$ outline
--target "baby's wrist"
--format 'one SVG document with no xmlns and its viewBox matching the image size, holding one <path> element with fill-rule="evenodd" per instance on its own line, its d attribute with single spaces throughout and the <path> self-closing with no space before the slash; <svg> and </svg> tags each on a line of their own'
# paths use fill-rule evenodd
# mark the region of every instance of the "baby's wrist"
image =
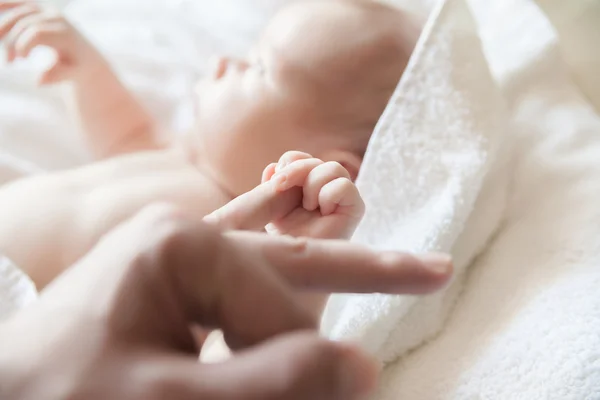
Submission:
<svg viewBox="0 0 600 400">
<path fill-rule="evenodd" d="M 86 54 L 81 57 L 79 64 L 75 69 L 72 78 L 73 83 L 80 85 L 96 85 L 102 88 L 102 82 L 108 80 L 113 79 L 114 74 L 109 64 L 103 56 L 95 49 L 91 48 Z"/>
</svg>

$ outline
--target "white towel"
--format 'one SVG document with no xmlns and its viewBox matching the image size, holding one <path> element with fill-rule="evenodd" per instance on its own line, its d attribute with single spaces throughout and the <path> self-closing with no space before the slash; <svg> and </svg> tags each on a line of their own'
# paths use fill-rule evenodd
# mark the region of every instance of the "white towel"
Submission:
<svg viewBox="0 0 600 400">
<path fill-rule="evenodd" d="M 508 169 L 498 167 L 505 164 L 506 120 L 500 92 L 493 81 L 483 54 L 474 24 L 464 1 L 440 1 L 432 15 L 403 77 L 375 132 L 364 160 L 358 184 L 367 206 L 367 213 L 354 238 L 358 242 L 380 248 L 418 252 L 437 251 L 452 252 L 455 259 L 455 277 L 451 286 L 442 293 L 422 298 L 407 296 L 340 296 L 332 298 L 323 321 L 324 330 L 333 338 L 358 340 L 381 360 L 387 362 L 420 344 L 439 331 L 460 290 L 466 268 L 485 244 L 498 225 L 505 203 Z"/>
<path fill-rule="evenodd" d="M 7 258 L 0 254 L 0 322 L 14 312 L 19 309 L 33 302 L 37 297 L 37 292 L 35 286 L 29 277 Z M 4 152 L 0 152 L 0 185 L 29 174 L 39 172 L 37 167 L 24 160 L 11 155 Z"/>
<path fill-rule="evenodd" d="M 600 192 L 600 119 L 591 102 L 600 94 L 584 82 L 595 82 L 577 62 L 584 57 L 599 62 L 592 35 L 576 49 L 565 49 L 561 39 L 565 34 L 585 39 L 581 31 L 598 32 L 600 24 L 580 16 L 600 13 L 600 4 L 596 2 L 569 2 L 573 8 L 569 9 L 564 1 L 540 0 L 543 11 L 532 0 L 470 0 L 469 4 L 476 21 L 489 65 L 507 103 L 509 120 L 503 138 L 511 142 L 510 155 L 487 174 L 477 202 L 452 250 L 454 254 L 465 254 L 458 248 L 475 250 L 490 231 L 477 226 L 478 219 L 490 216 L 497 221 L 498 212 L 478 212 L 480 204 L 492 205 L 492 201 L 481 196 L 498 182 L 505 188 L 505 177 L 499 171 L 510 172 L 509 191 L 505 211 L 495 234 L 468 268 L 463 287 L 454 306 L 435 308 L 436 297 L 391 301 L 356 299 L 337 302 L 331 314 L 342 317 L 328 326 L 340 336 L 359 339 L 385 361 L 391 361 L 390 353 L 403 356 L 386 366 L 377 399 L 443 400 L 482 399 L 600 399 L 600 210 L 598 199 Z M 466 5 L 462 1 L 448 0 L 430 20 L 431 32 L 463 19 Z M 396 230 L 381 222 L 382 231 L 374 223 L 371 236 L 362 234 L 357 239 L 388 247 Z M 439 37 L 429 50 L 432 54 L 447 48 L 447 39 Z M 410 99 L 425 108 L 436 92 L 431 91 L 420 98 Z M 433 206 L 431 214 L 421 218 L 420 223 L 430 227 L 436 210 Z M 425 65 L 421 75 L 437 74 L 434 65 Z M 396 332 L 378 321 L 394 318 Z M 382 326 L 388 338 L 385 348 L 377 332 Z M 463 57 L 481 57 L 474 45 Z M 437 322 L 438 334 L 426 327 L 432 320 Z M 395 246 L 406 247 L 405 238 Z M 409 310 L 398 323 L 403 310 Z M 467 265 L 460 262 L 459 272 Z M 441 229 L 438 235 L 448 237 Z"/>
<path fill-rule="evenodd" d="M 37 292 L 35 286 L 28 276 L 24 273 L 8 259 L 0 254 L 0 322 L 16 311 L 30 304 L 37 299 Z"/>
</svg>

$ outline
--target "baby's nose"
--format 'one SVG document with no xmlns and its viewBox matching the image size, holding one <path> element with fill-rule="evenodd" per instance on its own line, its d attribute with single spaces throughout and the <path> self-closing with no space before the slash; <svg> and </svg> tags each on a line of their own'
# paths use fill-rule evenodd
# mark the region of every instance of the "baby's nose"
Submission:
<svg viewBox="0 0 600 400">
<path fill-rule="evenodd" d="M 215 57 L 212 61 L 212 70 L 214 79 L 221 79 L 230 69 L 234 69 L 240 72 L 243 72 L 249 68 L 249 63 L 243 60 L 226 57 Z"/>
</svg>

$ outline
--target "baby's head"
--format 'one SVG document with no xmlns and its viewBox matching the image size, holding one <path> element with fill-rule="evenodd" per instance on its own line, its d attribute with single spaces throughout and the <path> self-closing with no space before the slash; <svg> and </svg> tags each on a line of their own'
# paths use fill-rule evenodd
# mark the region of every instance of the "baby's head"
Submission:
<svg viewBox="0 0 600 400">
<path fill-rule="evenodd" d="M 235 196 L 259 184 L 262 169 L 289 150 L 304 151 L 326 161 L 339 161 L 356 177 L 371 134 L 405 67 L 420 32 L 401 11 L 367 0 L 308 0 L 285 8 L 271 20 L 247 60 L 216 59 L 211 74 L 198 84 L 198 128 L 202 160 L 225 189 Z"/>
</svg>

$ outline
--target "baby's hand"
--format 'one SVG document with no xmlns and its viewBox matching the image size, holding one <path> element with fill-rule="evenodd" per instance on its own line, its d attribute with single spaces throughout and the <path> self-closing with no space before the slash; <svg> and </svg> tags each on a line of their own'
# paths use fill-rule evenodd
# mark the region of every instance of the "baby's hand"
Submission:
<svg viewBox="0 0 600 400">
<path fill-rule="evenodd" d="M 223 229 L 240 230 L 261 230 L 266 227 L 268 232 L 294 236 L 330 239 L 347 239 L 351 237 L 363 216 L 365 207 L 357 188 L 353 183 L 347 170 L 338 163 L 322 161 L 304 153 L 294 151 L 284 154 L 277 164 L 271 164 L 263 172 L 262 184 L 251 191 L 238 197 L 218 210 L 205 217 L 205 221 L 218 226 Z M 329 295 L 304 293 L 302 298 L 305 305 L 316 317 L 320 317 Z M 215 343 L 206 347 L 202 359 L 207 362 L 222 361 L 227 355 L 224 344 Z M 206 334 L 202 332 L 200 341 L 204 340 Z"/>
<path fill-rule="evenodd" d="M 47 70 L 43 73 L 39 80 L 39 84 L 47 84 L 56 83 L 68 79 L 86 78 L 93 74 L 95 67 L 102 58 L 92 45 L 59 13 L 45 8 L 37 2 L 31 1 L 7 0 L 0 0 L 0 38 L 4 43 L 7 54 L 7 61 L 11 63 L 18 58 L 26 58 L 35 47 L 44 46 L 52 48 L 57 54 L 56 62 Z"/>
<path fill-rule="evenodd" d="M 365 207 L 357 188 L 351 180 L 349 172 L 338 162 L 324 162 L 305 153 L 293 151 L 284 154 L 276 164 L 270 164 L 263 173 L 262 183 L 272 182 L 278 192 L 296 190 L 301 193 L 301 206 L 297 207 L 286 215 L 275 219 L 266 228 L 268 232 L 316 238 L 349 239 L 364 215 Z"/>
<path fill-rule="evenodd" d="M 307 154 L 298 152 L 289 152 L 280 158 L 279 164 L 270 164 L 263 173 L 263 183 L 251 191 L 244 194 L 207 216 L 205 220 L 224 229 L 241 230 L 262 230 L 266 228 L 268 232 L 291 235 L 297 237 L 306 237 L 330 239 L 349 239 L 364 215 L 364 204 L 356 187 L 352 182 L 348 173 L 340 164 L 332 162 L 326 163 Z"/>
</svg>

